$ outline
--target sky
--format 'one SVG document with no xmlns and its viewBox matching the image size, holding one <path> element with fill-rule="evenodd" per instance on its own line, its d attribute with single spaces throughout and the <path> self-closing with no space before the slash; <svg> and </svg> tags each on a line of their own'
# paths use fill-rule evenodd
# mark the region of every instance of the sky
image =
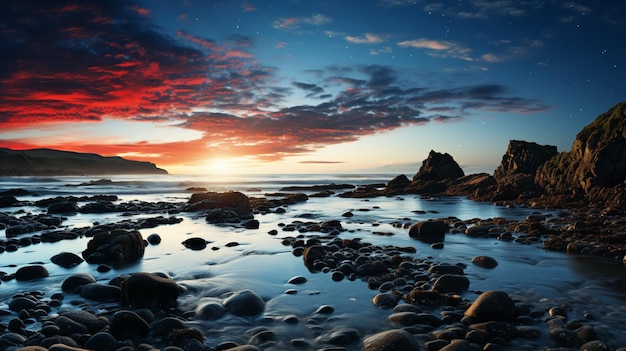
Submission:
<svg viewBox="0 0 626 351">
<path fill-rule="evenodd" d="M 592 1 L 478 0 L 439 1 L 433 0 L 227 0 L 135 0 L 0 1 L 0 146 L 15 149 L 49 148 L 149 161 L 176 174 L 341 173 L 374 173 L 415 174 L 431 150 L 452 155 L 467 174 L 494 171 L 511 140 L 525 140 L 569 151 L 577 133 L 601 114 L 626 98 L 626 3 L 615 0 Z"/>
</svg>

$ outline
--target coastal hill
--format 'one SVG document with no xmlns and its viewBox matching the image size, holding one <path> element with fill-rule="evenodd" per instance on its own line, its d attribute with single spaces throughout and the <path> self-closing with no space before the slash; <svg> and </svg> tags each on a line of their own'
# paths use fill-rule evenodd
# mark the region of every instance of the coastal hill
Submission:
<svg viewBox="0 0 626 351">
<path fill-rule="evenodd" d="M 159 168 L 154 163 L 128 160 L 121 157 L 107 157 L 90 153 L 81 153 L 48 149 L 14 150 L 6 148 L 0 148 L 0 176 L 50 176 L 73 175 L 104 175 L 127 174 L 167 174 L 166 170 Z"/>
</svg>

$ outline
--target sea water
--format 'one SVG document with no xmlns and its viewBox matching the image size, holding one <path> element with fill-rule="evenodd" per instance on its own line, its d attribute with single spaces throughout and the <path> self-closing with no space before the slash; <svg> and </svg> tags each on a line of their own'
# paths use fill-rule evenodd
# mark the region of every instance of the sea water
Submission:
<svg viewBox="0 0 626 351">
<path fill-rule="evenodd" d="M 51 276 L 40 281 L 24 282 L 11 281 L 0 284 L 0 308 L 5 308 L 12 295 L 22 291 L 41 290 L 48 296 L 61 290 L 62 281 L 72 273 L 83 272 L 93 274 L 99 282 L 104 283 L 119 275 L 141 271 L 166 273 L 189 291 L 178 299 L 181 308 L 193 310 L 199 301 L 218 300 L 223 294 L 244 289 L 254 290 L 268 302 L 263 318 L 270 319 L 292 314 L 303 320 L 310 317 L 317 307 L 331 304 L 335 309 L 332 319 L 326 321 L 327 327 L 351 327 L 366 335 L 396 327 L 386 319 L 390 311 L 375 308 L 370 300 L 378 292 L 370 290 L 362 280 L 333 282 L 328 274 L 308 272 L 301 258 L 291 255 L 291 247 L 281 245 L 282 239 L 295 233 L 281 231 L 280 225 L 298 221 L 340 220 L 346 231 L 339 236 L 346 239 L 357 238 L 379 245 L 413 246 L 417 250 L 411 256 L 443 263 L 464 264 L 471 283 L 470 288 L 462 297 L 472 302 L 480 291 L 503 290 L 516 299 L 533 305 L 537 309 L 566 305 L 573 317 L 589 313 L 597 317 L 594 326 L 603 341 L 610 341 L 613 347 L 626 346 L 626 331 L 622 328 L 626 318 L 626 267 L 620 263 L 592 257 L 572 256 L 518 243 L 448 234 L 441 250 L 432 249 L 429 245 L 410 238 L 406 229 L 393 224 L 400 222 L 409 223 L 435 218 L 456 217 L 462 220 L 498 218 L 522 220 L 537 209 L 514 208 L 474 202 L 462 197 L 437 197 L 423 198 L 418 195 L 406 195 L 365 199 L 342 198 L 335 195 L 325 198 L 312 197 L 307 201 L 285 207 L 285 214 L 270 213 L 254 217 L 260 221 L 260 228 L 255 230 L 209 225 L 199 213 L 179 213 L 174 215 L 183 219 L 182 223 L 141 230 L 144 238 L 153 233 L 159 234 L 163 242 L 147 247 L 143 259 L 136 263 L 103 273 L 96 272 L 95 266 L 84 263 L 69 269 L 51 264 L 50 257 L 63 251 L 81 254 L 89 238 L 37 244 L 0 254 L 0 271 L 12 273 L 22 266 L 35 263 L 45 264 Z M 394 175 L 301 175 L 258 175 L 229 177 L 166 175 L 121 176 L 107 177 L 111 182 L 102 182 L 100 177 L 20 177 L 0 178 L 0 191 L 19 188 L 28 190 L 30 195 L 18 196 L 20 201 L 32 201 L 59 196 L 117 195 L 120 202 L 138 201 L 185 203 L 191 196 L 190 188 L 204 188 L 208 191 L 240 191 L 251 197 L 261 197 L 281 191 L 282 187 L 320 185 L 333 183 L 358 185 L 388 182 Z M 239 337 L 245 342 L 244 331 L 256 321 L 227 315 L 217 322 L 196 322 L 211 344 Z M 139 214 L 124 218 L 118 213 L 69 215 L 62 225 L 66 228 L 91 226 L 95 223 L 111 223 L 155 215 Z M 292 326 L 280 324 L 275 331 L 287 338 L 296 338 L 300 335 L 312 335 L 305 323 Z M 181 243 L 189 237 L 201 237 L 211 242 L 206 250 L 199 251 L 187 250 Z M 494 270 L 471 265 L 471 258 L 478 255 L 489 255 L 500 263 Z M 18 217 L 27 213 L 45 213 L 45 208 L 26 206 L 2 209 L 7 213 Z M 287 284 L 288 279 L 298 275 L 306 277 L 307 283 L 297 286 Z M 536 343 L 540 346 L 549 342 L 544 334 Z M 298 294 L 285 294 L 286 289 L 298 289 Z M 278 235 L 268 235 L 269 230 L 278 230 Z M 556 212 L 546 210 L 538 212 L 550 215 Z M 353 217 L 342 217 L 349 210 Z M 64 304 L 71 304 L 71 293 Z M 4 230 L 0 230 L 0 239 L 4 239 Z M 386 232 L 386 237 L 373 232 Z"/>
</svg>

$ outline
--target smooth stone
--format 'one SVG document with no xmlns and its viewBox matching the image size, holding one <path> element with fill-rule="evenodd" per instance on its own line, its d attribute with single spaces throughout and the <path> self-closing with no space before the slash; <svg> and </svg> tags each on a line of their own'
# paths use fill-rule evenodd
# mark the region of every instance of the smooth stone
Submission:
<svg viewBox="0 0 626 351">
<path fill-rule="evenodd" d="M 474 350 L 471 345 L 470 343 L 465 340 L 455 339 L 457 340 L 452 340 L 449 344 L 438 350 L 441 351 L 472 351 Z"/>
<path fill-rule="evenodd" d="M 152 245 L 159 245 L 162 240 L 159 234 L 155 233 L 148 235 L 149 236 L 145 239 Z"/>
<path fill-rule="evenodd" d="M 15 297 L 10 301 L 8 305 L 9 309 L 10 310 L 14 312 L 19 312 L 22 310 L 27 310 L 32 309 L 36 307 L 36 302 L 26 297 Z"/>
<path fill-rule="evenodd" d="M 465 316 L 471 317 L 473 322 L 476 323 L 492 321 L 512 321 L 515 317 L 516 307 L 514 301 L 510 298 L 508 294 L 502 291 L 493 290 L 482 293 L 471 305 L 465 312 Z"/>
<path fill-rule="evenodd" d="M 48 277 L 49 273 L 47 269 L 42 265 L 32 265 L 28 266 L 25 266 L 18 269 L 15 274 L 15 279 L 18 281 L 26 281 L 38 279 Z"/>
<path fill-rule="evenodd" d="M 119 339 L 126 339 L 132 336 L 140 336 L 145 337 L 150 331 L 150 325 L 134 311 L 122 310 L 115 313 L 112 318 L 110 328 L 110 333 Z"/>
<path fill-rule="evenodd" d="M 376 294 L 372 300 L 372 303 L 377 307 L 393 308 L 394 307 L 398 304 L 398 298 L 394 295 L 386 293 L 382 293 L 380 294 Z"/>
<path fill-rule="evenodd" d="M 108 325 L 108 321 L 106 319 L 97 317 L 97 316 L 87 311 L 83 310 L 69 310 L 61 313 L 60 316 L 66 317 L 74 321 L 83 325 L 88 329 L 90 333 L 94 334 L 102 330 L 106 326 Z"/>
<path fill-rule="evenodd" d="M 575 333 L 569 329 L 563 328 L 555 328 L 550 331 L 549 336 L 553 343 L 558 347 L 572 347 L 578 345 L 578 339 Z"/>
<path fill-rule="evenodd" d="M 491 257 L 487 256 L 476 256 L 472 258 L 471 262 L 475 265 L 485 268 L 494 268 L 499 265 L 498 264 L 497 260 Z"/>
<path fill-rule="evenodd" d="M 63 281 L 62 286 L 62 290 L 68 292 L 77 292 L 78 289 L 83 286 L 90 283 L 96 283 L 96 279 L 91 275 L 87 273 L 74 273 Z"/>
<path fill-rule="evenodd" d="M 432 289 L 441 293 L 460 293 L 468 289 L 470 284 L 469 280 L 466 276 L 462 275 L 444 274 L 437 279 L 433 285 Z"/>
<path fill-rule="evenodd" d="M 517 336 L 518 332 L 517 328 L 512 324 L 504 322 L 498 321 L 492 321 L 488 322 L 473 324 L 468 327 L 472 330 L 480 330 L 486 332 L 490 339 L 497 337 L 499 337 L 507 339 L 511 339 Z"/>
<path fill-rule="evenodd" d="M 397 351 L 416 350 L 420 350 L 420 347 L 416 339 L 407 331 L 400 329 L 393 329 L 379 333 L 366 338 L 363 342 L 363 344 L 365 351 Z"/>
<path fill-rule="evenodd" d="M 427 221 L 421 221 L 410 226 L 409 229 L 409 236 L 416 239 L 430 244 L 434 243 L 443 242 L 445 237 L 445 233 L 448 229 L 448 227 L 444 221 L 438 220 L 429 220 Z"/>
<path fill-rule="evenodd" d="M 186 248 L 197 251 L 202 250 L 204 250 L 209 242 L 202 238 L 196 237 L 192 238 L 189 238 L 182 242 L 182 243 Z"/>
<path fill-rule="evenodd" d="M 166 336 L 171 330 L 178 329 L 186 329 L 188 328 L 187 324 L 183 321 L 177 318 L 173 317 L 166 317 L 164 318 L 158 319 L 151 323 L 151 329 L 154 334 L 158 336 Z"/>
<path fill-rule="evenodd" d="M 300 284 L 302 284 L 308 281 L 307 280 L 305 277 L 301 276 L 295 276 L 288 280 L 288 284 L 296 284 L 294 285 Z"/>
<path fill-rule="evenodd" d="M 80 290 L 80 296 L 86 299 L 94 301 L 107 302 L 116 302 L 120 301 L 121 291 L 120 287 L 115 286 L 106 284 L 96 283 L 90 283 L 83 286 Z"/>
<path fill-rule="evenodd" d="M 602 341 L 595 340 L 586 343 L 581 346 L 578 350 L 579 351 L 609 351 L 611 350 L 609 346 L 602 342 Z"/>
<path fill-rule="evenodd" d="M 315 313 L 322 314 L 330 314 L 334 312 L 335 308 L 329 305 L 322 305 L 316 309 Z"/>
<path fill-rule="evenodd" d="M 211 301 L 211 302 L 200 303 L 195 310 L 195 314 L 196 318 L 203 320 L 214 320 L 219 318 L 223 316 L 226 312 L 225 307 L 220 303 Z"/>
<path fill-rule="evenodd" d="M 419 320 L 418 313 L 412 312 L 399 312 L 391 314 L 388 318 L 389 320 L 393 322 L 404 326 L 408 326 L 416 324 Z"/>
<path fill-rule="evenodd" d="M 252 316 L 257 315 L 263 312 L 265 308 L 265 303 L 261 297 L 256 292 L 249 290 L 242 290 L 236 292 L 224 300 L 223 303 L 224 307 L 231 313 L 240 316 Z"/>
<path fill-rule="evenodd" d="M 83 346 L 87 349 L 95 351 L 114 351 L 118 349 L 119 344 L 117 340 L 110 334 L 106 332 L 98 332 L 90 337 Z"/>
<path fill-rule="evenodd" d="M 131 275 L 121 283 L 121 303 L 122 307 L 143 308 L 147 308 L 168 307 L 176 304 L 179 294 L 179 286 L 174 280 L 154 273 L 139 272 Z"/>
<path fill-rule="evenodd" d="M 89 351 L 89 350 L 75 346 L 70 346 L 65 344 L 59 343 L 51 345 L 48 349 L 48 351 Z"/>
<path fill-rule="evenodd" d="M 51 257 L 51 262 L 65 268 L 72 268 L 85 261 L 81 257 L 74 253 L 68 252 L 62 252 Z"/>
<path fill-rule="evenodd" d="M 55 324 L 60 330 L 63 335 L 80 334 L 86 334 L 89 332 L 88 328 L 84 325 L 65 316 L 60 316 L 55 319 Z"/>
</svg>

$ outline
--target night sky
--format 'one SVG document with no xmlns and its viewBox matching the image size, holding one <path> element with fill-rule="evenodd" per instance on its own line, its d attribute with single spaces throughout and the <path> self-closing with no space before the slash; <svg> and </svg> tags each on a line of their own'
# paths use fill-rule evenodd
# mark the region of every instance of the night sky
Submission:
<svg viewBox="0 0 626 351">
<path fill-rule="evenodd" d="M 349 0 L 219 1 L 206 0 L 120 1 L 58 1 L 0 0 L 0 146 L 16 149 L 47 148 L 112 155 L 153 162 L 173 173 L 324 173 L 353 172 L 414 174 L 431 149 L 451 154 L 467 173 L 494 172 L 511 138 L 558 146 L 559 151 L 568 151 L 579 130 L 626 97 L 626 3 L 619 1 L 513 1 Z"/>
</svg>

